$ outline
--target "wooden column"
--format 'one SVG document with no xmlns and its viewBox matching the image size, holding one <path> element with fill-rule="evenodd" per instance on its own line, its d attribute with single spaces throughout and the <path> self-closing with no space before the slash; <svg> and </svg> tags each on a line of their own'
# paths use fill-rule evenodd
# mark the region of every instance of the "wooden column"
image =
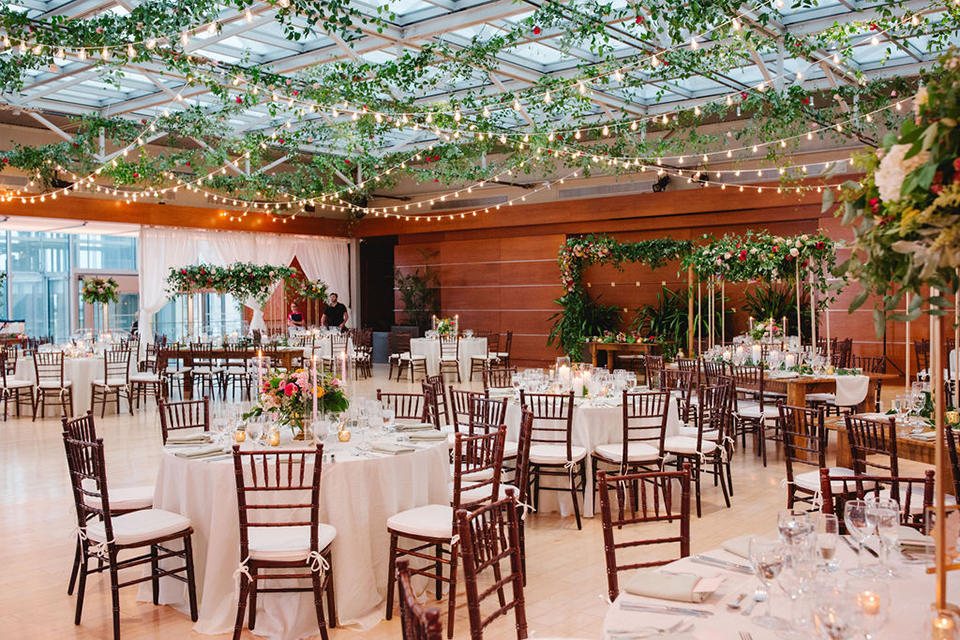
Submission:
<svg viewBox="0 0 960 640">
<path fill-rule="evenodd" d="M 694 351 L 694 332 L 695 328 L 694 303 L 693 296 L 694 290 L 694 276 L 692 266 L 687 268 L 688 303 L 688 323 L 687 352 L 689 357 L 693 357 Z"/>
</svg>

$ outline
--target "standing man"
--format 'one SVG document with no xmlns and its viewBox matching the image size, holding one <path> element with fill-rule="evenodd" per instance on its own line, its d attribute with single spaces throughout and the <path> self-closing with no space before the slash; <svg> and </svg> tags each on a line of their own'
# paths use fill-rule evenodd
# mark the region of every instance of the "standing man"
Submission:
<svg viewBox="0 0 960 640">
<path fill-rule="evenodd" d="M 345 327 L 348 316 L 347 308 L 343 304 L 338 302 L 338 295 L 335 293 L 331 293 L 329 302 L 325 309 L 321 318 L 321 324 L 328 328 L 336 328 L 342 331 Z"/>
</svg>

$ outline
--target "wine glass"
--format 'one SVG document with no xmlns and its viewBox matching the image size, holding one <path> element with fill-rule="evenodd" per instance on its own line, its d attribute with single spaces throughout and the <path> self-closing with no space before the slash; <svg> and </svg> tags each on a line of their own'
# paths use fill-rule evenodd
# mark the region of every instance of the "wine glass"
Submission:
<svg viewBox="0 0 960 640">
<path fill-rule="evenodd" d="M 814 625 L 823 640 L 851 640 L 857 632 L 857 619 L 858 615 L 854 607 L 854 603 L 851 591 L 838 583 L 834 583 L 820 590 L 817 595 L 815 607 L 813 613 Z"/>
<path fill-rule="evenodd" d="M 876 638 L 889 616 L 891 598 L 889 585 L 884 581 L 877 579 L 859 579 L 850 581 L 847 586 L 853 594 L 854 610 L 857 616 L 858 625 L 866 640 Z"/>
<path fill-rule="evenodd" d="M 248 421 L 246 425 L 246 432 L 251 441 L 254 446 L 259 443 L 262 436 L 263 426 L 260 420 L 255 418 Z"/>
<path fill-rule="evenodd" d="M 836 553 L 837 544 L 839 539 L 839 524 L 836 515 L 832 514 L 825 514 L 821 513 L 817 519 L 817 544 L 818 552 L 821 558 L 826 564 L 827 572 L 835 572 L 839 567 L 839 562 Z"/>
<path fill-rule="evenodd" d="M 897 500 L 886 498 L 874 498 L 867 500 L 866 517 L 876 531 L 881 543 L 881 564 L 878 575 L 885 577 L 897 577 L 897 573 L 890 563 L 891 555 L 896 549 L 899 537 L 900 515 L 900 506 Z"/>
<path fill-rule="evenodd" d="M 749 545 L 750 562 L 754 572 L 761 582 L 767 595 L 766 614 L 754 619 L 755 624 L 772 629 L 783 629 L 788 626 L 785 620 L 771 615 L 769 599 L 771 589 L 783 568 L 786 558 L 785 550 L 780 541 L 760 538 L 751 538 Z"/>
<path fill-rule="evenodd" d="M 792 546 L 802 541 L 814 531 L 814 525 L 806 512 L 792 509 L 783 509 L 778 512 L 778 533 L 780 540 Z"/>
<path fill-rule="evenodd" d="M 809 632 L 805 629 L 798 618 L 796 602 L 807 590 L 816 573 L 816 563 L 809 561 L 809 555 L 798 549 L 799 552 L 791 552 L 786 554 L 785 562 L 777 580 L 777 584 L 790 600 L 790 620 L 792 628 L 783 630 L 778 633 L 779 637 L 791 639 L 804 640 L 809 636 Z"/>
<path fill-rule="evenodd" d="M 848 500 L 844 506 L 844 520 L 848 531 L 857 543 L 858 547 L 858 560 L 857 567 L 847 571 L 848 574 L 857 577 L 866 577 L 872 575 L 871 571 L 865 567 L 863 561 L 864 555 L 863 550 L 864 542 L 873 533 L 873 527 L 867 518 L 867 506 L 865 500 Z"/>
</svg>

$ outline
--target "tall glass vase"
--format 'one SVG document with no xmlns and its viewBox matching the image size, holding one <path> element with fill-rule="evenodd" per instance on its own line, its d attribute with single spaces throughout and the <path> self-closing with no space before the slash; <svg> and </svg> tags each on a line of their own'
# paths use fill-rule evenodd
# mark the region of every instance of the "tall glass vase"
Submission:
<svg viewBox="0 0 960 640">
<path fill-rule="evenodd" d="M 109 303 L 102 303 L 102 334 L 106 335 L 110 332 L 109 325 Z"/>
</svg>

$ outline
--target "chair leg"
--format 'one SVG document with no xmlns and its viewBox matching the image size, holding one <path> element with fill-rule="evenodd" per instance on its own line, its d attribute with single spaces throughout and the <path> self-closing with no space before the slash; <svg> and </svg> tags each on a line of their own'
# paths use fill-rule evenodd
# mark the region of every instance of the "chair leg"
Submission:
<svg viewBox="0 0 960 640">
<path fill-rule="evenodd" d="M 243 621 L 245 614 L 245 610 L 249 594 L 250 581 L 245 575 L 241 575 L 240 590 L 238 601 L 237 615 L 234 629 L 233 640 L 240 640 L 243 626 Z"/>
<path fill-rule="evenodd" d="M 459 556 L 459 544 L 452 544 L 450 551 L 450 585 L 448 601 L 448 621 L 447 638 L 453 638 L 453 634 L 455 618 L 456 597 L 457 585 L 457 572 Z"/>
<path fill-rule="evenodd" d="M 196 590 L 196 585 L 195 568 L 192 550 L 192 538 L 188 534 L 184 539 L 184 552 L 187 572 L 188 594 L 191 616 L 191 620 L 195 622 L 198 620 L 198 610 Z"/>
<path fill-rule="evenodd" d="M 395 577 L 396 567 L 397 546 L 398 540 L 397 535 L 391 533 L 390 547 L 388 577 L 388 584 L 386 604 L 386 620 L 392 619 L 393 611 L 393 605 L 396 575 Z"/>
<path fill-rule="evenodd" d="M 151 560 L 151 581 L 153 600 L 154 606 L 159 605 L 159 573 L 158 550 L 156 545 L 152 545 L 150 550 Z"/>
<path fill-rule="evenodd" d="M 114 640 L 120 640 L 120 610 L 119 585 L 116 552 L 110 550 L 109 565 L 111 588 L 113 631 Z"/>
<path fill-rule="evenodd" d="M 695 476 L 695 483 L 697 518 L 702 517 L 701 504 L 701 470 L 699 457 L 697 457 L 694 468 Z"/>
<path fill-rule="evenodd" d="M 320 572 L 312 571 L 311 574 L 314 599 L 314 604 L 316 611 L 319 629 L 322 640 L 328 640 L 327 627 L 324 615 L 322 599 L 323 595 L 323 589 L 322 580 Z"/>
<path fill-rule="evenodd" d="M 723 471 L 722 464 L 722 460 L 718 459 L 714 465 L 714 473 L 718 478 L 725 502 L 727 508 L 730 508 L 731 504 L 726 482 L 726 477 Z"/>
<path fill-rule="evenodd" d="M 569 472 L 570 488 L 573 501 L 573 506 L 578 530 L 582 530 L 582 526 L 578 501 L 578 493 L 576 487 L 575 474 L 572 468 Z"/>
<path fill-rule="evenodd" d="M 77 587 L 77 600 L 75 614 L 75 625 L 80 625 L 84 600 L 86 580 L 88 569 L 88 560 L 83 542 L 78 540 L 78 544 L 80 547 L 81 554 L 79 570 L 79 579 Z"/>
<path fill-rule="evenodd" d="M 332 555 L 329 550 L 325 554 L 329 567 L 326 578 L 326 589 L 328 612 L 328 626 L 334 628 L 338 626 L 338 618 L 336 608 L 335 588 L 334 579 L 334 572 L 332 560 Z"/>
<path fill-rule="evenodd" d="M 78 536 L 74 561 L 67 591 L 68 595 L 73 595 L 74 590 L 80 567 L 82 556 L 82 544 Z"/>
<path fill-rule="evenodd" d="M 435 565 L 435 569 L 437 578 L 435 579 L 436 597 L 438 601 L 442 599 L 442 588 L 443 584 L 442 577 L 442 553 L 443 549 L 442 544 L 435 544 L 435 550 L 437 561 Z"/>
<path fill-rule="evenodd" d="M 253 632 L 256 622 L 257 603 L 258 597 L 257 573 L 255 568 L 253 572 L 254 579 L 251 585 L 249 599 L 249 603 L 250 609 L 248 615 L 248 629 Z"/>
</svg>

